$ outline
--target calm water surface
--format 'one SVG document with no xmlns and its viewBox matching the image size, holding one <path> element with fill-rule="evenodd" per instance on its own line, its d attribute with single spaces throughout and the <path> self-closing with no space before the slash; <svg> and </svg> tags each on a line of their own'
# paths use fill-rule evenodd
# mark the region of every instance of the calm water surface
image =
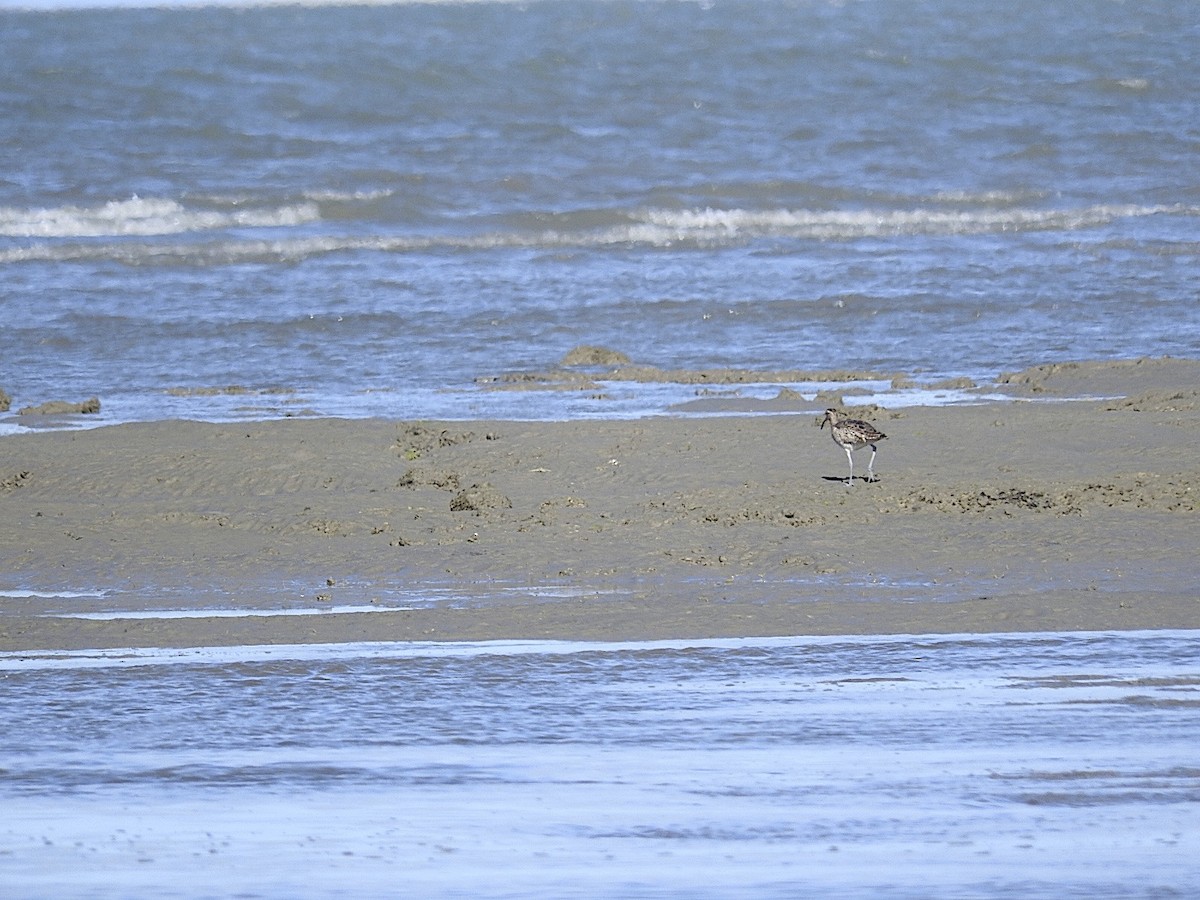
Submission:
<svg viewBox="0 0 1200 900">
<path fill-rule="evenodd" d="M 1194 896 L 1200 888 L 1200 646 L 1189 632 L 584 644 L 362 645 L 26 654 L 0 656 L 0 875 L 17 897 L 218 896 L 357 896 L 386 892 L 427 896 L 676 896 L 1117 897 Z"/>
</svg>

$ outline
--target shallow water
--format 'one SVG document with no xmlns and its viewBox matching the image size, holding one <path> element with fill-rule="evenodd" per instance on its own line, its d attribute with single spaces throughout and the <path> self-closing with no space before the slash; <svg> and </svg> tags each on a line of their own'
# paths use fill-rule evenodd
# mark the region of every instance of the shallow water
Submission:
<svg viewBox="0 0 1200 900">
<path fill-rule="evenodd" d="M 579 343 L 607 345 L 660 368 L 847 369 L 986 380 L 1027 365 L 1065 359 L 1200 355 L 1199 138 L 1200 16 L 1195 5 L 1170 1 L 984 4 L 950 0 L 907 2 L 562 2 L 0 12 L 0 384 L 20 406 L 99 396 L 102 421 L 304 415 L 477 418 L 555 418 L 647 415 L 694 395 L 695 388 L 624 383 L 577 391 L 494 392 L 475 379 L 552 367 Z"/>
<path fill-rule="evenodd" d="M 1191 632 L 763 639 L 625 644 L 506 642 L 460 645 L 382 644 L 25 653 L 0 656 L 0 806 L 0 878 L 21 897 L 224 896 L 356 896 L 387 891 L 427 896 L 704 896 L 1091 897 L 1190 896 L 1200 891 L 1200 648 Z"/>
</svg>

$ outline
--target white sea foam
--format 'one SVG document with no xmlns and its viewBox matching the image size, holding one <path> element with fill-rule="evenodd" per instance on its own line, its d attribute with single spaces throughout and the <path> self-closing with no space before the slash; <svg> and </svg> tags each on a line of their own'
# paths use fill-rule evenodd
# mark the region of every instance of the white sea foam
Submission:
<svg viewBox="0 0 1200 900">
<path fill-rule="evenodd" d="M 320 218 L 317 203 L 309 202 L 262 208 L 211 209 L 190 208 L 171 199 L 141 198 L 136 196 L 126 200 L 115 200 L 92 206 L 67 206 L 39 209 L 0 208 L 0 236 L 20 238 L 144 237 L 201 232 L 230 228 L 289 227 L 310 223 Z"/>
<path fill-rule="evenodd" d="M 1044 191 L 1024 190 L 1007 191 L 1003 190 L 965 191 L 961 190 L 943 190 L 933 193 L 933 199 L 944 203 L 1000 205 L 1014 205 L 1043 199 L 1046 195 Z"/>
<path fill-rule="evenodd" d="M 382 189 L 367 191 L 352 191 L 318 190 L 306 191 L 305 196 L 312 200 L 320 202 L 361 202 L 385 199 L 394 195 L 395 191 Z"/>
<path fill-rule="evenodd" d="M 651 208 L 632 212 L 622 224 L 590 229 L 505 230 L 472 235 L 370 235 L 336 234 L 270 239 L 240 236 L 199 243 L 44 243 L 0 250 L 0 263 L 42 260 L 114 259 L 127 262 L 198 262 L 289 261 L 346 251 L 395 253 L 552 248 L 586 249 L 622 245 L 669 246 L 684 243 L 713 247 L 769 238 L 832 241 L 924 235 L 962 235 L 1080 230 L 1102 226 L 1119 219 L 1167 215 L 1198 215 L 1200 209 L 1174 205 L 1115 205 L 1064 209 L 1023 208 L 955 210 L 920 208 L 905 210 L 702 209 L 670 210 Z M 318 205 L 312 201 L 270 208 L 213 210 L 190 209 L 174 201 L 133 199 L 95 206 L 36 210 L 0 209 L 0 236 L 34 238 L 163 237 L 238 228 L 285 228 L 311 224 L 320 219 Z"/>
<path fill-rule="evenodd" d="M 1186 212 L 1193 215 L 1197 211 L 1164 205 L 1105 204 L 1085 207 L 1061 209 L 1014 208 L 954 210 L 919 208 L 904 210 L 865 209 L 859 210 L 755 210 L 737 209 L 647 210 L 638 215 L 642 222 L 625 230 L 630 239 L 656 243 L 666 240 L 718 239 L 724 236 L 770 236 L 833 240 L 902 235 L 946 235 L 1053 230 L 1066 231 L 1094 227 L 1120 219 Z"/>
<path fill-rule="evenodd" d="M 55 613 L 47 617 L 102 621 L 149 619 L 251 618 L 268 617 L 279 617 L 408 611 L 418 608 L 408 606 L 354 605 L 269 609 L 244 608 L 226 609 L 119 610 L 115 611 Z M 62 596 L 58 595 L 36 595 L 41 596 Z"/>
</svg>

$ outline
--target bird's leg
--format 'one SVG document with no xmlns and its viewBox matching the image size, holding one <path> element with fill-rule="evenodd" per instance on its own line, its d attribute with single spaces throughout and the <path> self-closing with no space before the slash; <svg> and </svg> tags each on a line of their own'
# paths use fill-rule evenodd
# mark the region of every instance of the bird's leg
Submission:
<svg viewBox="0 0 1200 900">
<path fill-rule="evenodd" d="M 850 473 L 846 483 L 849 486 L 853 486 L 853 461 L 852 452 L 849 447 L 844 447 L 848 457 Z"/>
<path fill-rule="evenodd" d="M 873 472 L 873 465 L 877 449 L 875 445 L 870 445 L 872 452 L 868 467 L 868 482 L 873 482 L 877 479 Z"/>
</svg>

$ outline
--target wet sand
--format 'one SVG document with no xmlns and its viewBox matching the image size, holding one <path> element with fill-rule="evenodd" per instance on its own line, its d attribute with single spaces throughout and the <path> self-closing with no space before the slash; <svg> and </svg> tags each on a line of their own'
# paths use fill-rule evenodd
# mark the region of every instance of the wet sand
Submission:
<svg viewBox="0 0 1200 900">
<path fill-rule="evenodd" d="M 541 638 L 596 640 L 824 634 L 1200 628 L 1200 531 L 1197 527 L 1200 361 L 1141 360 L 1045 366 L 1000 378 L 1007 400 L 955 407 L 851 410 L 888 434 L 876 460 L 877 483 L 845 486 L 846 456 L 830 439 L 812 399 L 783 393 L 768 415 L 745 416 L 737 398 L 705 398 L 707 417 L 547 423 L 291 420 L 234 424 L 164 422 L 0 438 L 0 591 L 105 591 L 146 608 L 263 609 L 370 606 L 398 590 L 457 598 L 429 608 L 303 615 L 89 620 L 48 616 L 39 598 L 0 597 L 0 650 L 398 640 Z M 856 473 L 865 473 L 869 451 L 856 453 Z"/>
</svg>

